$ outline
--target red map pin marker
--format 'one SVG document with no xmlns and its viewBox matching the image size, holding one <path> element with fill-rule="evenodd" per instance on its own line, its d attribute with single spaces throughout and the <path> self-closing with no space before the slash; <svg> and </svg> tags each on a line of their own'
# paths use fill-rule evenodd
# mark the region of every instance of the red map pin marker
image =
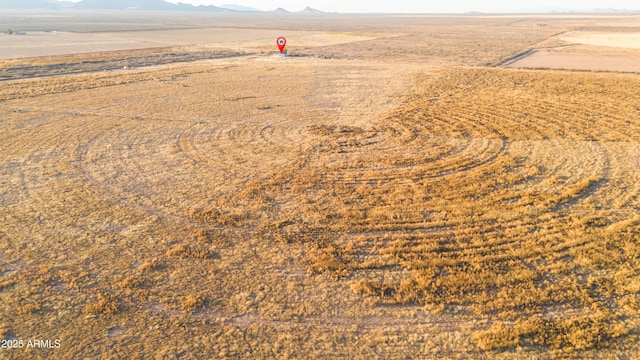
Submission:
<svg viewBox="0 0 640 360">
<path fill-rule="evenodd" d="M 280 51 L 280 53 L 282 53 L 286 45 L 286 38 L 282 37 L 279 37 L 277 40 L 277 44 Z"/>
</svg>

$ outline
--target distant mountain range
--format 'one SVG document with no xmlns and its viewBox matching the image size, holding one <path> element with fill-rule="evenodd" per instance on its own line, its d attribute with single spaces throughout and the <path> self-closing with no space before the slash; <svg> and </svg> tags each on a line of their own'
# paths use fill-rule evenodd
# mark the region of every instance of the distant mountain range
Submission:
<svg viewBox="0 0 640 360">
<path fill-rule="evenodd" d="M 71 2 L 48 0 L 0 0 L 0 8 L 3 9 L 56 9 L 72 7 L 75 4 Z"/>
<path fill-rule="evenodd" d="M 585 10 L 553 7 L 548 7 L 546 8 L 536 8 L 526 9 L 513 12 L 516 13 L 530 13 L 534 14 L 539 13 L 562 14 L 582 13 L 605 14 L 614 14 L 637 13 L 638 10 L 619 9 L 613 8 L 598 8 L 589 10 Z"/>
<path fill-rule="evenodd" d="M 262 10 L 250 7 L 247 7 L 235 4 L 225 4 L 220 6 L 221 8 L 240 12 L 262 12 Z"/>
<path fill-rule="evenodd" d="M 169 11 L 206 11 L 221 12 L 226 10 L 215 6 L 195 6 L 188 4 L 175 4 L 160 0 L 83 0 L 73 5 L 72 9 L 107 10 L 146 10 Z"/>
<path fill-rule="evenodd" d="M 596 9 L 593 9 L 592 12 L 597 13 L 615 14 L 620 13 L 639 13 L 640 11 L 640 10 L 630 10 L 624 9 L 606 8 L 600 8 Z"/>
<path fill-rule="evenodd" d="M 27 10 L 55 10 L 72 9 L 95 10 L 141 10 L 164 11 L 189 11 L 212 12 L 265 12 L 259 9 L 233 4 L 226 4 L 221 6 L 205 5 L 194 6 L 194 5 L 181 3 L 175 4 L 162 0 L 85 0 L 75 3 L 70 1 L 60 0 L 0 0 L 0 9 Z M 590 11 L 560 8 L 538 8 L 525 11 L 518 11 L 515 13 L 594 13 L 607 14 L 638 13 L 638 10 L 632 11 L 624 9 L 606 8 L 594 9 Z M 308 7 L 298 13 L 314 14 L 323 13 L 322 11 Z M 273 13 L 288 13 L 290 12 L 282 8 L 278 8 L 270 12 Z M 482 12 L 472 12 L 469 14 L 482 14 Z"/>
<path fill-rule="evenodd" d="M 86 10 L 140 10 L 163 11 L 191 11 L 214 12 L 264 12 L 258 9 L 232 4 L 226 4 L 219 7 L 211 5 L 206 6 L 204 5 L 197 6 L 181 3 L 175 4 L 162 0 L 84 0 L 76 3 L 68 1 L 56 0 L 0 0 L 0 9 L 29 10 L 35 10 L 39 9 L 44 10 L 79 9 Z M 308 7 L 300 12 L 303 13 L 323 13 L 321 11 Z M 288 13 L 286 9 L 278 8 L 272 12 L 283 13 Z"/>
</svg>

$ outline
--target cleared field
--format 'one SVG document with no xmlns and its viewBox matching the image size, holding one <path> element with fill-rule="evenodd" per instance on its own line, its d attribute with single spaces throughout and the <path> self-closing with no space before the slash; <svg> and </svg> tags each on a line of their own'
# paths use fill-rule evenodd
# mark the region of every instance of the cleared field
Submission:
<svg viewBox="0 0 640 360">
<path fill-rule="evenodd" d="M 620 32 L 606 32 L 607 26 L 600 26 L 601 32 L 589 31 L 583 31 L 563 33 L 544 42 L 513 62 L 509 62 L 507 66 L 515 68 L 550 69 L 592 71 L 604 71 L 640 73 L 640 33 L 632 32 L 638 28 L 627 27 L 623 26 L 614 28 Z"/>
<path fill-rule="evenodd" d="M 551 39 L 554 34 L 595 23 L 614 26 L 617 18 L 544 18 L 548 25 L 538 26 L 542 19 L 522 17 L 363 17 L 349 20 L 339 16 L 314 18 L 318 33 L 300 35 L 296 57 L 273 57 L 259 38 L 240 41 L 250 54 L 223 43 L 0 61 L 0 302 L 0 339 L 61 339 L 61 348 L 2 350 L 5 358 L 465 358 L 635 358 L 640 350 L 640 77 L 635 74 L 525 70 L 490 67 Z M 96 71 L 95 65 L 119 67 L 124 58 L 140 63 L 124 71 Z M 310 18 L 303 16 L 279 24 L 302 32 Z M 261 29 L 265 19 L 251 18 L 244 25 Z"/>
<path fill-rule="evenodd" d="M 573 33 L 564 35 L 558 38 L 564 41 L 572 43 L 600 46 L 625 48 L 640 49 L 640 33 L 581 33 Z"/>
<path fill-rule="evenodd" d="M 610 51 L 604 51 L 608 54 L 602 54 L 602 51 L 592 51 L 581 49 L 571 53 L 564 51 L 541 49 L 513 63 L 508 65 L 508 67 L 517 68 L 543 69 L 569 70 L 590 71 L 598 71 L 640 73 L 640 52 L 633 54 Z"/>
</svg>

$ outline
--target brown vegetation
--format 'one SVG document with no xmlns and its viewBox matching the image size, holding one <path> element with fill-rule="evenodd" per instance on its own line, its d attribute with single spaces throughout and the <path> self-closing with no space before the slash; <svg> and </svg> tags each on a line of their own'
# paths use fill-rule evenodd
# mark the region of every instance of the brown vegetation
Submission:
<svg viewBox="0 0 640 360">
<path fill-rule="evenodd" d="M 519 332 L 498 324 L 476 336 L 481 348 L 499 348 L 532 343 L 565 350 L 606 347 L 613 340 L 626 334 L 627 322 L 635 310 L 626 308 L 629 301 L 637 302 L 635 290 L 627 291 L 621 282 L 638 282 L 637 269 L 629 271 L 640 248 L 634 234 L 640 229 L 626 220 L 635 216 L 634 203 L 622 200 L 636 197 L 638 188 L 630 178 L 613 176 L 614 163 L 624 162 L 626 154 L 615 151 L 621 143 L 636 148 L 640 110 L 634 105 L 639 81 L 632 77 L 476 69 L 449 69 L 419 79 L 403 104 L 370 129 L 336 131 L 309 129 L 325 138 L 320 155 L 314 149 L 305 165 L 271 176 L 272 181 L 257 184 L 272 202 L 289 204 L 289 212 L 281 209 L 271 214 L 274 221 L 304 224 L 304 233 L 321 234 L 308 239 L 317 248 L 309 251 L 312 272 L 323 270 L 335 277 L 344 277 L 348 268 L 356 279 L 380 268 L 405 269 L 395 281 L 355 280 L 354 291 L 377 298 L 381 304 L 416 304 L 458 309 L 473 316 L 511 322 L 531 316 L 541 316 L 538 329 Z M 330 153 L 348 153 L 350 164 L 332 164 Z M 609 232 L 605 225 L 621 222 L 627 224 Z M 558 143 L 563 151 L 543 159 Z"/>
<path fill-rule="evenodd" d="M 373 23 L 377 34 L 361 42 L 295 49 L 296 57 L 257 56 L 199 61 L 105 73 L 92 72 L 41 78 L 8 79 L 0 83 L 0 307 L 0 335 L 6 339 L 38 337 L 63 340 L 60 348 L 37 353 L 13 352 L 8 357 L 89 358 L 542 358 L 633 358 L 640 350 L 640 236 L 640 78 L 632 74 L 519 70 L 480 66 L 498 63 L 559 32 L 597 20 L 545 19 L 549 26 L 539 27 L 540 19 L 501 17 L 427 18 L 363 17 L 358 22 L 335 15 L 330 22 L 311 17 L 290 19 L 292 29 L 315 24 L 322 30 L 351 31 Z M 44 68 L 52 64 L 82 64 L 83 55 L 32 60 Z M 22 60 L 0 62 L 0 69 L 14 69 Z M 139 51 L 143 59 L 164 49 Z M 345 58 L 350 60 L 323 60 L 322 56 Z M 256 17 L 252 26 L 265 27 Z M 123 53 L 111 53 L 117 62 Z"/>
</svg>

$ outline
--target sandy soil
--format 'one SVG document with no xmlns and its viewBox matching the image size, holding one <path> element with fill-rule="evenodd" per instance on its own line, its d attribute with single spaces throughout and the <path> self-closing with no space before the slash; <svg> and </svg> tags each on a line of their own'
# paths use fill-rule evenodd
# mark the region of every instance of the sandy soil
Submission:
<svg viewBox="0 0 640 360">
<path fill-rule="evenodd" d="M 575 33 L 571 33 L 558 37 L 559 39 L 569 43 L 608 47 L 626 48 L 635 49 L 640 49 L 640 33 L 605 33 L 583 32 L 579 32 Z"/>
<path fill-rule="evenodd" d="M 586 31 L 564 33 L 547 41 L 543 45 L 554 44 L 550 46 L 542 46 L 538 48 L 534 47 L 534 51 L 530 54 L 515 62 L 509 63 L 508 67 L 517 68 L 552 69 L 591 71 L 636 72 L 640 72 L 640 33 L 627 31 L 614 33 Z"/>
<path fill-rule="evenodd" d="M 602 71 L 625 72 L 640 72 L 640 53 L 619 55 L 611 54 L 608 55 L 579 50 L 574 53 L 569 53 L 565 51 L 557 51 L 546 49 L 542 49 L 508 66 L 514 68 L 552 69 L 565 70 Z"/>
</svg>

